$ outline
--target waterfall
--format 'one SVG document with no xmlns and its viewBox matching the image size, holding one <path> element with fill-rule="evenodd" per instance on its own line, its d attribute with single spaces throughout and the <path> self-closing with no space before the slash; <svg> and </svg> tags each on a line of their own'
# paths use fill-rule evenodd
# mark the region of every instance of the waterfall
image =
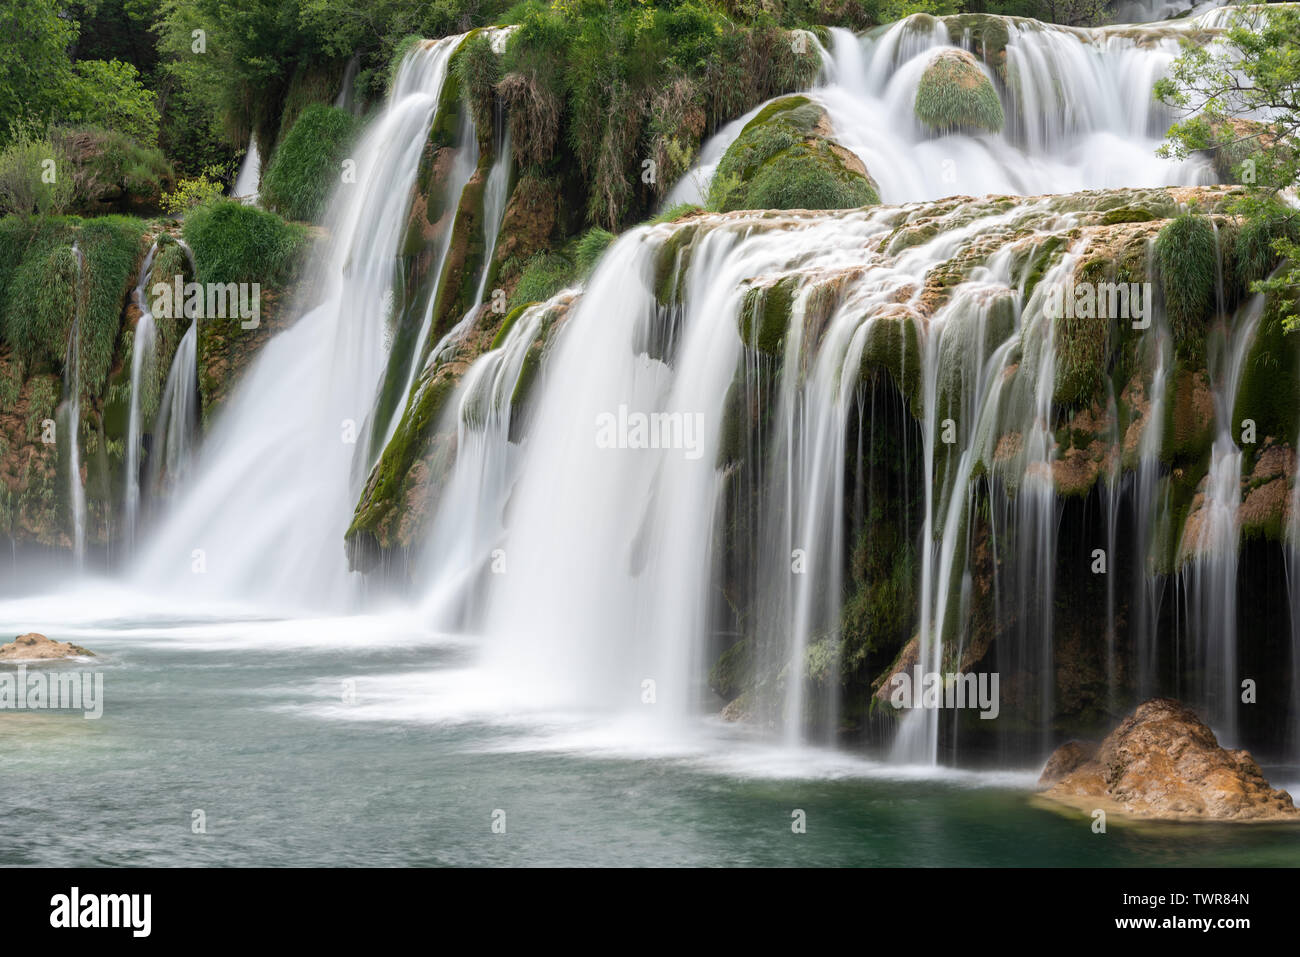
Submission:
<svg viewBox="0 0 1300 957">
<path fill-rule="evenodd" d="M 473 301 L 475 305 L 482 303 L 491 272 L 491 268 L 508 200 L 512 166 L 512 149 L 508 130 L 498 115 L 497 124 L 497 154 L 488 177 L 484 193 L 484 225 L 485 235 L 483 263 L 476 293 Z"/>
<path fill-rule="evenodd" d="M 58 428 L 60 457 L 66 467 L 68 506 L 74 563 L 79 569 L 84 563 L 86 542 L 87 514 L 85 492 L 81 477 L 81 457 L 80 440 L 82 383 L 80 365 L 83 310 L 83 291 L 85 280 L 85 257 L 78 244 L 73 242 L 71 251 L 75 267 L 75 283 L 73 288 L 74 316 L 69 334 L 65 359 L 63 398 L 58 411 Z"/>
<path fill-rule="evenodd" d="M 150 486 L 155 492 L 167 488 L 174 493 L 188 478 L 196 451 L 199 428 L 199 394 L 197 360 L 197 320 L 193 320 L 179 343 L 165 383 L 154 428 L 154 452 L 149 469 Z"/>
<path fill-rule="evenodd" d="M 334 108 L 345 110 L 355 115 L 359 112 L 360 104 L 355 94 L 355 82 L 359 69 L 360 55 L 354 53 L 347 62 L 338 92 L 333 103 Z"/>
<path fill-rule="evenodd" d="M 1185 591 L 1189 650 L 1197 680 L 1189 690 L 1191 698 L 1208 702 L 1210 721 L 1225 746 L 1236 746 L 1239 679 L 1237 666 L 1239 523 L 1243 453 L 1236 440 L 1233 412 L 1244 367 L 1265 307 L 1265 295 L 1257 294 L 1234 315 L 1230 327 L 1216 330 L 1207 346 L 1216 426 L 1201 514 L 1188 520 L 1179 551 L 1189 559 L 1179 578 Z"/>
<path fill-rule="evenodd" d="M 145 393 L 145 376 L 149 376 L 152 389 L 156 347 L 156 328 L 146 292 L 146 288 L 158 246 L 155 241 L 144 258 L 133 294 L 133 300 L 139 312 L 133 336 L 127 445 L 124 517 L 124 530 L 129 550 L 133 546 L 138 521 L 141 493 L 140 479 L 141 425 L 142 409 Z"/>
<path fill-rule="evenodd" d="M 843 28 L 832 28 L 829 60 L 823 68 L 821 83 L 806 94 L 827 109 L 836 140 L 859 156 L 878 185 L 882 202 L 899 203 L 957 195 L 1011 194 L 1033 195 L 1122 186 L 1193 185 L 1215 181 L 1207 160 L 1175 162 L 1154 155 L 1173 117 L 1152 96 L 1153 87 L 1179 53 L 1178 30 L 1174 25 L 1142 41 L 1123 31 L 1077 29 L 1012 18 L 1000 18 L 1008 29 L 1004 79 L 987 66 L 981 67 L 999 91 L 1007 121 L 1001 133 L 936 135 L 924 130 L 912 111 L 918 82 L 934 50 L 961 45 L 976 46 L 970 37 L 952 36 L 942 20 L 917 15 L 862 38 Z M 722 128 L 702 149 L 698 162 L 669 193 L 665 203 L 702 202 L 717 162 L 758 109 Z M 1188 31 L 1196 24 L 1179 21 Z"/>
<path fill-rule="evenodd" d="M 369 126 L 356 149 L 357 182 L 337 185 L 325 222 L 331 242 L 304 285 L 319 303 L 263 348 L 208 434 L 194 473 L 137 564 L 135 574 L 152 588 L 162 584 L 181 592 L 284 604 L 340 605 L 348 603 L 357 591 L 340 544 L 355 502 L 354 457 L 385 366 L 387 331 L 386 298 L 390 296 L 416 175 L 452 53 L 463 36 L 418 44 L 403 59 L 385 109 Z"/>
<path fill-rule="evenodd" d="M 248 149 L 242 161 L 230 193 L 231 197 L 239 199 L 247 204 L 256 204 L 259 194 L 261 166 L 261 160 L 255 134 L 250 139 Z"/>
<path fill-rule="evenodd" d="M 433 331 L 440 281 L 450 249 L 458 203 L 448 202 L 448 223 L 437 241 L 429 274 L 435 280 L 430 286 L 428 298 L 414 348 L 408 356 L 393 356 L 394 360 L 405 362 L 404 386 L 397 394 L 398 400 L 394 405 L 381 441 L 374 446 L 374 455 L 378 455 L 392 438 L 399 424 L 405 408 L 405 399 L 410 393 L 422 368 L 422 358 Z M 457 146 L 452 168 L 448 176 L 447 197 L 459 197 L 478 167 L 479 153 L 476 128 L 470 111 L 464 110 L 461 115 L 456 140 Z"/>
</svg>

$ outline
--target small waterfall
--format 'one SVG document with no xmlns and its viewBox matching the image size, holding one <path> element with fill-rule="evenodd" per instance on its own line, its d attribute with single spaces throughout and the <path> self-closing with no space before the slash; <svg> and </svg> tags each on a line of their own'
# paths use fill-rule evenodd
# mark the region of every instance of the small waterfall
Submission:
<svg viewBox="0 0 1300 957">
<path fill-rule="evenodd" d="M 458 202 L 447 202 L 447 225 L 438 239 L 429 274 L 435 281 L 431 284 L 424 314 L 414 348 L 408 357 L 394 356 L 394 359 L 406 361 L 405 384 L 399 393 L 399 401 L 395 403 L 381 441 L 374 446 L 373 454 L 377 456 L 392 438 L 398 427 L 409 395 L 423 367 L 422 359 L 432 334 L 440 281 L 452 241 Z M 464 110 L 458 127 L 456 154 L 448 179 L 447 197 L 459 197 L 475 172 L 480 157 L 475 125 L 470 110 Z M 443 64 L 444 75 L 448 64 Z"/>
<path fill-rule="evenodd" d="M 231 197 L 240 200 L 246 204 L 255 204 L 258 200 L 260 188 L 261 159 L 255 134 L 250 139 L 248 149 L 242 161 L 230 193 Z"/>
<path fill-rule="evenodd" d="M 493 553 L 505 542 L 504 514 L 518 459 L 517 449 L 510 443 L 512 418 L 516 413 L 514 398 L 524 363 L 555 304 L 543 303 L 529 307 L 514 323 L 500 346 L 480 356 L 466 373 L 448 406 L 447 416 L 453 416 L 457 459 L 441 493 L 443 504 L 435 516 L 421 574 L 429 584 L 422 601 L 422 615 L 436 630 L 473 632 L 480 628 L 486 613 L 484 572 L 508 573 L 508 552 Z"/>
<path fill-rule="evenodd" d="M 154 429 L 154 451 L 149 470 L 151 488 L 156 491 L 167 490 L 174 493 L 187 481 L 196 454 L 199 431 L 199 392 L 197 358 L 197 320 L 193 320 L 180 340 L 164 386 Z"/>
<path fill-rule="evenodd" d="M 156 358 L 156 328 L 146 292 L 146 288 L 158 246 L 155 241 L 145 257 L 133 293 L 133 300 L 139 312 L 133 337 L 126 465 L 124 520 L 124 531 L 128 549 L 133 547 L 140 507 L 141 489 L 140 477 L 141 467 L 140 459 L 142 438 L 141 421 L 145 392 L 145 376 L 149 377 L 149 387 L 153 389 L 154 365 Z"/>
<path fill-rule="evenodd" d="M 84 563 L 86 542 L 87 513 L 85 491 L 81 477 L 81 460 L 80 437 L 81 413 L 80 405 L 82 388 L 80 363 L 81 347 L 81 328 L 83 316 L 83 292 L 85 280 L 85 257 L 78 244 L 74 242 L 71 249 L 75 266 L 74 305 L 74 317 L 68 340 L 65 362 L 63 399 L 60 406 L 57 426 L 61 453 L 60 458 L 66 462 L 68 504 L 74 563 L 79 569 Z"/>
<path fill-rule="evenodd" d="M 354 53 L 349 59 L 346 65 L 338 93 L 333 103 L 334 108 L 346 110 L 354 115 L 358 114 L 361 105 L 355 94 L 355 82 L 359 69 L 360 55 Z"/>
<path fill-rule="evenodd" d="M 263 348 L 209 431 L 195 471 L 138 561 L 135 572 L 147 585 L 215 597 L 313 606 L 346 604 L 357 592 L 341 544 L 356 497 L 353 460 L 386 363 L 386 298 L 391 292 L 417 172 L 452 53 L 463 36 L 418 44 L 403 60 L 385 109 L 369 126 L 356 149 L 357 182 L 338 185 L 326 216 L 330 245 L 303 286 L 319 303 Z"/>
<path fill-rule="evenodd" d="M 1207 702 L 1211 722 L 1224 746 L 1237 746 L 1239 677 L 1237 668 L 1239 523 L 1243 453 L 1237 442 L 1233 412 L 1244 366 L 1265 308 L 1265 297 L 1258 293 L 1232 317 L 1231 327 L 1218 329 L 1209 339 L 1209 363 L 1215 418 L 1215 431 L 1208 474 L 1204 484 L 1204 501 L 1199 516 L 1189 516 L 1179 551 L 1189 560 L 1180 575 L 1187 615 L 1187 631 L 1195 686 L 1188 689 L 1190 698 Z"/>
<path fill-rule="evenodd" d="M 485 235 L 483 263 L 476 293 L 473 302 L 478 304 L 483 302 L 491 272 L 491 266 L 505 213 L 509 192 L 512 167 L 512 150 L 508 129 L 498 115 L 497 122 L 497 155 L 489 174 L 484 193 L 484 227 Z"/>
</svg>

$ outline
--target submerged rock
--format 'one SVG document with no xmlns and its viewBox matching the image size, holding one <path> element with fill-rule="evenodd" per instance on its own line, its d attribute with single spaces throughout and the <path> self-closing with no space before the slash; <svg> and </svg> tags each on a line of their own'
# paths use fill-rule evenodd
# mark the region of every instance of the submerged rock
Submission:
<svg viewBox="0 0 1300 957">
<path fill-rule="evenodd" d="M 67 642 L 59 642 L 37 633 L 28 633 L 17 637 L 11 642 L 0 646 L 0 661 L 47 660 L 94 656 L 94 653 L 80 646 Z"/>
<path fill-rule="evenodd" d="M 1300 813 L 1287 792 L 1271 787 L 1249 751 L 1222 749 L 1213 733 L 1190 708 L 1174 700 L 1159 698 L 1144 702 L 1105 739 L 1092 755 L 1079 741 L 1062 745 L 1049 759 L 1038 783 L 1052 785 L 1043 796 L 1075 806 L 1097 802 L 1136 817 L 1170 820 L 1255 821 L 1268 820 L 1300 820 Z"/>
</svg>

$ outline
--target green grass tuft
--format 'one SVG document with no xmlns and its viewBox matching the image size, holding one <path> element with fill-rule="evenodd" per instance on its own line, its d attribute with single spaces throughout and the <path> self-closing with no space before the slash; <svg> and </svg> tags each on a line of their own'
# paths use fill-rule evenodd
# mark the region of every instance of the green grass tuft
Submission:
<svg viewBox="0 0 1300 957">
<path fill-rule="evenodd" d="M 1207 217 L 1186 213 L 1171 221 L 1161 230 L 1156 239 L 1156 250 L 1163 291 L 1174 337 L 1180 351 L 1185 353 L 1203 339 L 1205 321 L 1214 306 L 1218 261 L 1218 249 L 1213 226 Z"/>
<path fill-rule="evenodd" d="M 914 104 L 915 114 L 922 123 L 934 130 L 976 129 L 995 133 L 1000 132 L 1005 122 L 1005 116 L 997 93 L 972 56 L 964 51 L 945 51 L 934 58 L 924 72 L 919 83 Z"/>
<path fill-rule="evenodd" d="M 289 278 L 308 242 L 308 230 L 299 224 L 287 222 L 273 213 L 246 206 L 234 200 L 217 200 L 196 208 L 187 216 L 182 234 L 195 255 L 199 282 L 259 282 L 265 285 L 280 285 Z"/>
<path fill-rule="evenodd" d="M 312 104 L 304 109 L 296 122 L 275 151 L 263 177 L 261 195 L 264 204 L 291 219 L 314 222 L 320 219 L 333 188 L 339 181 L 340 165 L 353 141 L 357 127 L 356 121 L 347 111 L 320 104 Z"/>
</svg>

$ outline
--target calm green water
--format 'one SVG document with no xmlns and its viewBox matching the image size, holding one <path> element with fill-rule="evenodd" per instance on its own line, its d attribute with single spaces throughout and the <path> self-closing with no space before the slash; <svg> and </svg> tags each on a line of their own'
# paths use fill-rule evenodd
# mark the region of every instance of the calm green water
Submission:
<svg viewBox="0 0 1300 957">
<path fill-rule="evenodd" d="M 775 750 L 739 730 L 710 721 L 666 739 L 583 715 L 505 721 L 479 706 L 491 691 L 476 683 L 468 648 L 402 634 L 383 619 L 285 623 L 140 623 L 125 619 L 46 633 L 99 651 L 95 661 L 47 666 L 104 673 L 106 709 L 98 722 L 73 713 L 0 712 L 0 865 L 1231 865 L 1300 864 L 1300 828 L 1218 826 L 1111 827 L 1105 835 L 1092 834 L 1088 817 L 1042 809 L 1031 802 L 1033 773 L 980 774 L 891 769 L 853 756 Z M 0 638 L 27 629 L 0 613 Z M 806 834 L 791 832 L 793 809 L 806 812 Z M 206 833 L 192 833 L 192 811 L 206 814 Z M 505 811 L 505 834 L 492 833 L 493 812 Z"/>
</svg>

